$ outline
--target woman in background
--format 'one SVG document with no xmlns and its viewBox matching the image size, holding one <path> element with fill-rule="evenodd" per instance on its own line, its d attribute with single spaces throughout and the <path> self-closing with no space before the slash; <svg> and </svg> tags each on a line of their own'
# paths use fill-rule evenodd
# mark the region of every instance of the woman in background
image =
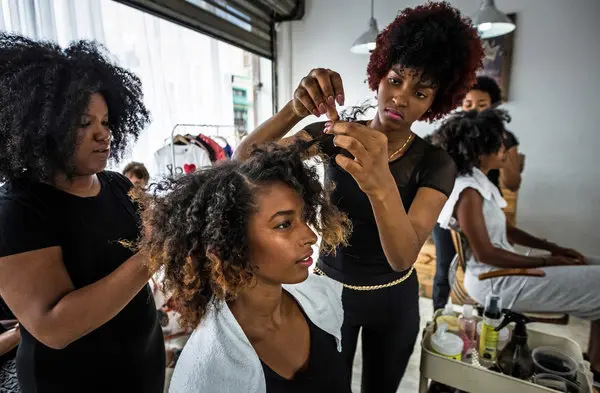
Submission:
<svg viewBox="0 0 600 393">
<path fill-rule="evenodd" d="M 519 142 L 512 132 L 505 130 L 504 144 L 505 148 L 505 160 L 502 168 L 492 170 L 488 173 L 488 177 L 493 184 L 500 189 L 500 187 L 505 188 L 513 192 L 517 192 L 521 184 L 522 159 L 518 150 Z M 475 84 L 463 99 L 462 106 L 463 111 L 475 110 L 480 112 L 487 109 L 498 107 L 502 102 L 501 91 L 495 80 L 486 76 L 478 76 Z"/>
<path fill-rule="evenodd" d="M 133 185 L 144 189 L 146 188 L 150 179 L 150 176 L 148 171 L 144 164 L 139 162 L 131 162 L 127 164 L 123 170 L 123 175 L 127 177 Z"/>
<path fill-rule="evenodd" d="M 434 310 L 443 308 L 448 301 L 450 292 L 449 271 L 452 260 L 456 254 L 450 232 L 436 224 L 432 234 L 436 250 L 436 271 L 434 279 L 433 296 Z M 505 151 L 503 164 L 502 168 L 490 170 L 487 175 L 489 180 L 500 190 L 500 186 L 516 193 L 521 185 L 522 157 L 518 150 L 519 142 L 511 131 L 505 130 L 504 142 Z M 476 110 L 480 112 L 487 109 L 494 108 L 500 105 L 502 101 L 500 88 L 493 78 L 485 76 L 478 76 L 475 84 L 466 95 L 462 102 L 462 111 Z M 505 121 L 510 122 L 509 118 L 505 116 Z"/>
<path fill-rule="evenodd" d="M 480 113 L 473 111 L 456 114 L 446 121 L 432 137 L 433 143 L 445 149 L 456 162 L 459 173 L 453 191 L 439 218 L 440 227 L 447 229 L 452 226 L 463 233 L 468 241 L 470 254 L 468 258 L 464 284 L 469 295 L 480 304 L 484 304 L 486 295 L 493 292 L 502 296 L 505 307 L 522 312 L 549 312 L 564 313 L 592 321 L 588 354 L 596 382 L 600 371 L 600 292 L 597 288 L 600 277 L 600 258 L 585 257 L 580 253 L 536 237 L 509 224 L 502 210 L 506 205 L 498 189 L 486 176 L 489 170 L 503 168 L 505 157 L 504 139 L 505 135 L 503 113 L 492 110 L 486 110 Z M 546 277 L 509 276 L 480 281 L 477 277 L 483 273 L 504 268 L 538 268 L 544 271 Z M 544 250 L 548 253 L 541 256 L 523 256 L 513 248 L 513 244 Z"/>
<path fill-rule="evenodd" d="M 428 3 L 427 5 L 406 9 L 378 36 L 376 49 L 371 54 L 367 71 L 369 86 L 377 95 L 377 110 L 372 121 L 317 123 L 308 126 L 294 138 L 317 141 L 321 151 L 330 157 L 325 164 L 325 181 L 329 188 L 335 184 L 332 201 L 352 220 L 353 232 L 348 245 L 340 246 L 335 254 L 321 255 L 315 270 L 344 284 L 343 301 L 344 306 L 343 347 L 347 370 L 351 373 L 359 332 L 362 328 L 362 350 L 363 354 L 362 393 L 390 393 L 396 391 L 409 361 L 419 329 L 418 281 L 412 266 L 431 231 L 454 183 L 455 165 L 443 150 L 431 146 L 413 133 L 410 128 L 415 121 L 440 119 L 458 105 L 475 80 L 475 72 L 480 67 L 483 54 L 481 42 L 471 23 L 447 3 Z M 342 81 L 338 73 L 325 69 L 315 69 L 302 80 L 291 101 L 278 113 L 259 127 L 244 140 L 236 152 L 238 158 L 244 159 L 252 145 L 279 140 L 305 116 L 327 114 L 331 120 L 337 120 L 335 101 L 342 105 L 345 99 Z"/>
<path fill-rule="evenodd" d="M 0 192 L 0 295 L 20 323 L 21 340 L 16 360 L 19 381 L 23 393 L 114 392 L 158 393 L 163 391 L 165 366 L 163 339 L 148 283 L 150 277 L 144 254 L 134 254 L 124 243 L 136 242 L 141 234 L 136 206 L 127 195 L 133 184 L 122 175 L 105 170 L 109 158 L 120 158 L 129 142 L 137 137 L 148 123 L 149 115 L 145 108 L 139 79 L 129 72 L 111 63 L 102 49 L 92 42 L 80 41 L 63 50 L 55 44 L 35 41 L 16 35 L 0 34 L 0 182 L 6 182 Z"/>
</svg>

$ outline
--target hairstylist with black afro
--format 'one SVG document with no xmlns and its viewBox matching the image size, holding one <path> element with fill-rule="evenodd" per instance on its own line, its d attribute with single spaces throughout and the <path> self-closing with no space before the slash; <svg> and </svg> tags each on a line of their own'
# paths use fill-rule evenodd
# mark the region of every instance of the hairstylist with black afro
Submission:
<svg viewBox="0 0 600 393">
<path fill-rule="evenodd" d="M 336 121 L 335 100 L 341 105 L 345 100 L 341 77 L 329 69 L 314 69 L 303 79 L 292 100 L 277 114 L 263 124 L 244 141 L 238 150 L 238 158 L 245 158 L 252 145 L 280 139 L 299 121 L 310 114 L 327 115 L 334 122 L 311 124 L 294 137 L 307 140 L 318 138 L 321 151 L 330 157 L 326 164 L 326 183 L 336 185 L 332 200 L 353 222 L 353 232 L 348 246 L 339 246 L 336 255 L 321 255 L 315 271 L 344 283 L 343 302 L 344 307 L 343 348 L 347 367 L 351 369 L 360 328 L 362 328 L 363 356 L 362 393 L 395 392 L 407 366 L 419 329 L 418 284 L 413 265 L 422 246 L 429 235 L 445 202 L 453 187 L 456 171 L 453 161 L 442 149 L 434 148 L 411 132 L 414 121 L 439 119 L 458 105 L 475 80 L 475 71 L 480 67 L 483 53 L 481 42 L 470 21 L 446 3 L 428 3 L 427 5 L 406 9 L 378 36 L 376 49 L 372 52 L 367 71 L 370 88 L 377 93 L 378 106 L 375 116 L 371 121 L 355 122 Z"/>
<path fill-rule="evenodd" d="M 150 275 L 143 255 L 132 253 L 125 243 L 138 241 L 140 222 L 136 207 L 127 195 L 132 185 L 124 176 L 105 170 L 108 158 L 120 158 L 129 140 L 136 138 L 148 123 L 149 115 L 142 101 L 141 82 L 133 74 L 112 64 L 97 45 L 84 41 L 76 42 L 64 50 L 53 44 L 33 41 L 16 35 L 0 34 L 0 182 L 7 182 L 0 191 L 0 294 L 19 321 L 22 339 L 16 361 L 20 385 L 24 393 L 73 392 L 162 392 L 164 383 L 164 344 L 148 282 Z"/>
</svg>

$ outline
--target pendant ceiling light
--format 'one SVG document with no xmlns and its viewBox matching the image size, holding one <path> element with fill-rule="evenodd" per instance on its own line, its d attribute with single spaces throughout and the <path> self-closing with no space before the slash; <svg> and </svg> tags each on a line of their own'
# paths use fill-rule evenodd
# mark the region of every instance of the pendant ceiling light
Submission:
<svg viewBox="0 0 600 393">
<path fill-rule="evenodd" d="M 351 52 L 357 54 L 368 54 L 375 49 L 377 36 L 379 33 L 377 23 L 374 17 L 374 0 L 371 0 L 371 16 L 369 22 L 369 29 L 365 32 L 356 40 L 351 48 Z"/>
<path fill-rule="evenodd" d="M 479 32 L 481 38 L 490 38 L 500 36 L 512 32 L 516 27 L 515 25 L 506 15 L 496 8 L 493 0 L 482 0 L 480 9 L 473 18 L 473 21 Z"/>
</svg>

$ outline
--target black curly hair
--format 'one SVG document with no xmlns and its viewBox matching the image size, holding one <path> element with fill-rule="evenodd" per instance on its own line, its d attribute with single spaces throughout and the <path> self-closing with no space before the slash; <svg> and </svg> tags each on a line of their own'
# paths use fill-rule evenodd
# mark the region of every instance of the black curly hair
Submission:
<svg viewBox="0 0 600 393">
<path fill-rule="evenodd" d="M 256 209 L 255 197 L 257 189 L 274 182 L 282 182 L 296 191 L 305 201 L 305 219 L 322 237 L 321 248 L 323 252 L 333 252 L 338 245 L 345 244 L 350 227 L 348 219 L 332 203 L 329 198 L 330 190 L 323 189 L 315 168 L 305 165 L 301 156 L 307 147 L 303 144 L 297 143 L 287 147 L 270 144 L 255 149 L 247 161 L 229 161 L 159 185 L 150 185 L 156 191 L 169 191 L 163 198 L 155 191 L 153 197 L 148 197 L 138 190 L 138 200 L 142 200 L 142 220 L 146 229 L 146 235 L 139 245 L 140 251 L 148 253 L 151 269 L 165 268 L 164 288 L 172 293 L 181 315 L 181 324 L 195 328 L 202 318 L 211 299 L 231 300 L 254 282 L 254 269 L 250 260 L 247 228 L 249 219 Z"/>
<path fill-rule="evenodd" d="M 489 94 L 491 101 L 491 105 L 494 106 L 498 105 L 501 101 L 502 98 L 501 89 L 493 78 L 486 76 L 478 76 L 476 79 L 476 83 L 472 86 L 470 90 L 477 90 L 485 92 Z"/>
<path fill-rule="evenodd" d="M 431 137 L 431 143 L 446 150 L 456 163 L 459 175 L 471 175 L 474 167 L 478 167 L 480 163 L 480 156 L 497 153 L 504 142 L 506 132 L 504 122 L 510 122 L 510 118 L 506 112 L 498 109 L 488 109 L 481 112 L 469 111 L 457 112 L 443 122 L 439 129 L 435 131 Z"/>
<path fill-rule="evenodd" d="M 109 112 L 109 126 L 112 134 L 111 157 L 115 160 L 121 158 L 129 141 L 137 138 L 149 121 L 149 113 L 144 105 L 141 82 L 135 75 L 111 62 L 104 48 L 95 42 L 83 41 L 74 42 L 64 50 L 54 43 L 36 41 L 14 34 L 0 33 L 0 182 L 26 177 L 38 181 L 53 182 L 56 173 L 63 173 L 70 177 L 75 173 L 73 158 L 76 146 L 77 128 L 93 93 L 100 93 L 105 99 Z"/>
<path fill-rule="evenodd" d="M 441 118 L 458 106 L 475 81 L 476 71 L 481 67 L 484 53 L 481 40 L 470 19 L 462 16 L 458 10 L 446 2 L 429 2 L 425 5 L 404 9 L 389 26 L 378 35 L 375 49 L 371 55 L 367 70 L 369 87 L 376 92 L 382 78 L 386 76 L 392 66 L 399 64 L 407 68 L 413 68 L 422 72 L 421 79 L 433 82 L 438 89 L 434 102 L 423 120 L 433 121 Z"/>
</svg>

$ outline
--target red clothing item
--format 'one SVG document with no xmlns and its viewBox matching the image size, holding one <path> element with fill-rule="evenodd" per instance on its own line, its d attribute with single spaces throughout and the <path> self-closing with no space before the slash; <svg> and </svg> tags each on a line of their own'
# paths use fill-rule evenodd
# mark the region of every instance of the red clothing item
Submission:
<svg viewBox="0 0 600 393">
<path fill-rule="evenodd" d="M 215 153 L 216 162 L 217 161 L 226 160 L 227 156 L 223 148 L 217 143 L 212 139 L 202 134 L 197 135 L 201 139 L 211 147 Z"/>
</svg>

